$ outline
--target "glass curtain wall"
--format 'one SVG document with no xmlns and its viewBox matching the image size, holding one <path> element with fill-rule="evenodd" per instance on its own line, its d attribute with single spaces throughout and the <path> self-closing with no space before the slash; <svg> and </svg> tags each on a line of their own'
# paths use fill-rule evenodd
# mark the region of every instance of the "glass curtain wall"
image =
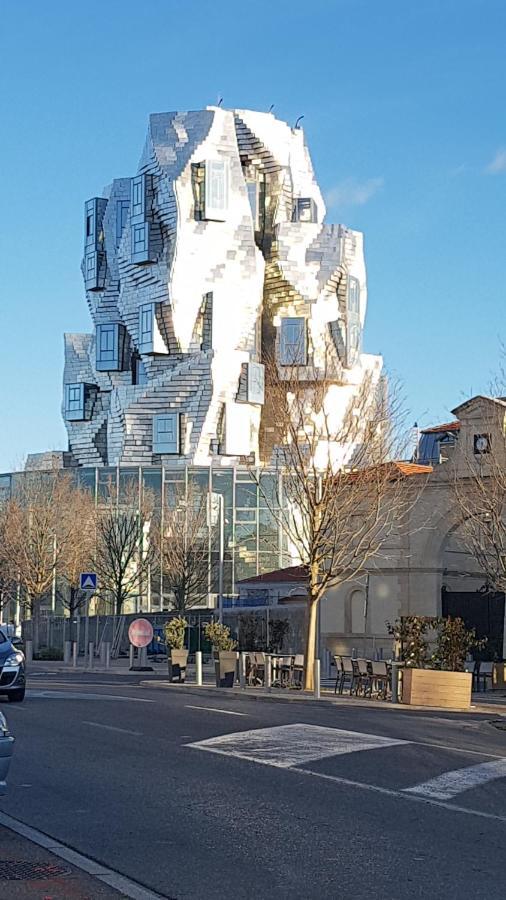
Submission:
<svg viewBox="0 0 506 900">
<path fill-rule="evenodd" d="M 140 508 L 145 501 L 154 507 L 156 527 L 163 528 L 175 505 L 206 497 L 211 511 L 207 523 L 209 555 L 209 605 L 213 605 L 218 591 L 218 570 L 220 529 L 219 510 L 223 510 L 224 559 L 223 570 L 224 596 L 234 596 L 238 591 L 237 582 L 292 564 L 281 527 L 272 511 L 273 499 L 281 495 L 276 486 L 277 474 L 265 470 L 254 475 L 249 469 L 237 467 L 189 467 L 133 467 L 117 468 L 109 467 L 65 469 L 62 473 L 75 479 L 75 484 L 92 492 L 98 507 L 106 505 L 113 496 L 120 507 L 133 506 Z M 139 609 L 156 612 L 168 608 L 170 604 L 164 586 L 163 567 L 158 567 L 156 573 L 152 573 L 137 605 Z M 12 475 L 0 475 L 0 500 L 14 491 L 17 482 L 30 473 L 16 473 Z M 261 480 L 261 489 L 255 481 L 259 473 Z M 224 500 L 218 501 L 216 495 L 220 495 Z"/>
</svg>

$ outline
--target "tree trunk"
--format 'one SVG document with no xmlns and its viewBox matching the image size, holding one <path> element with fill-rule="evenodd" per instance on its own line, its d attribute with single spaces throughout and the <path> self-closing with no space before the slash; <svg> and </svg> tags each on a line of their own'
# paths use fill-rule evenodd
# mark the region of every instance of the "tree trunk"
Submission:
<svg viewBox="0 0 506 900">
<path fill-rule="evenodd" d="M 305 655 L 305 679 L 304 688 L 308 691 L 312 691 L 314 687 L 313 675 L 314 671 L 314 663 L 316 655 L 317 629 L 317 616 L 319 599 L 315 599 L 310 597 L 308 601 L 307 618 L 306 646 Z"/>
<path fill-rule="evenodd" d="M 121 615 L 123 603 L 123 596 L 121 591 L 116 594 L 115 601 L 115 612 L 117 616 Z"/>
<path fill-rule="evenodd" d="M 40 614 L 40 600 L 34 598 L 32 601 L 32 630 L 33 652 L 34 656 L 39 650 L 39 636 Z"/>
</svg>

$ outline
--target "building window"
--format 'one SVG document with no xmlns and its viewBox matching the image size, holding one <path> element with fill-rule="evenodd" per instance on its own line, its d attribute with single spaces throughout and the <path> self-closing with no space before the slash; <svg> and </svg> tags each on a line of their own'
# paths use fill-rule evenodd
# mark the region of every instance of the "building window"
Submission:
<svg viewBox="0 0 506 900">
<path fill-rule="evenodd" d="M 124 326 L 110 323 L 97 326 L 96 335 L 96 367 L 98 371 L 121 371 L 123 362 Z"/>
<path fill-rule="evenodd" d="M 473 438 L 473 450 L 475 455 L 489 454 L 491 450 L 491 438 L 490 434 L 475 434 Z"/>
<path fill-rule="evenodd" d="M 265 382 L 264 365 L 259 363 L 249 362 L 247 369 L 247 402 L 254 404 L 264 404 Z"/>
<path fill-rule="evenodd" d="M 98 291 L 103 290 L 104 285 L 105 263 L 104 265 L 105 254 L 95 250 L 89 250 L 85 253 L 84 264 L 84 277 L 86 290 L 91 291 Z"/>
<path fill-rule="evenodd" d="M 306 322 L 305 318 L 284 318 L 281 320 L 280 343 L 280 361 L 281 365 L 307 365 L 307 343 Z"/>
<path fill-rule="evenodd" d="M 205 186 L 205 218 L 223 221 L 226 217 L 226 213 L 228 206 L 228 160 L 208 160 L 206 163 Z"/>
<path fill-rule="evenodd" d="M 200 220 L 206 220 L 225 221 L 228 205 L 229 181 L 229 169 L 228 160 L 208 160 L 202 163 L 192 165 L 192 182 L 195 205 L 195 219 Z"/>
<path fill-rule="evenodd" d="M 258 184 L 256 180 L 255 181 L 247 182 L 247 190 L 249 203 L 250 205 L 253 222 L 253 227 L 256 232 L 259 228 L 258 203 Z"/>
<path fill-rule="evenodd" d="M 358 351 L 360 343 L 360 326 L 356 324 L 351 324 L 349 331 L 349 339 L 350 349 L 355 352 Z"/>
<path fill-rule="evenodd" d="M 295 201 L 292 219 L 294 222 L 315 223 L 318 221 L 317 214 L 317 209 L 315 201 L 311 198 L 297 198 Z"/>
<path fill-rule="evenodd" d="M 179 413 L 174 413 L 155 415 L 153 418 L 153 453 L 160 454 L 180 454 Z"/>
<path fill-rule="evenodd" d="M 154 314 L 154 304 L 150 303 L 141 305 L 139 312 L 139 349 L 141 353 L 149 353 L 153 351 Z"/>
<path fill-rule="evenodd" d="M 132 384 L 142 386 L 148 384 L 148 377 L 145 365 L 144 363 L 138 354 L 133 354 L 131 363 L 132 377 Z"/>
<path fill-rule="evenodd" d="M 133 178 L 131 184 L 131 220 L 132 222 L 144 219 L 146 215 L 146 175 L 140 175 Z"/>
<path fill-rule="evenodd" d="M 70 421 L 81 420 L 85 419 L 85 406 L 84 402 L 85 398 L 84 383 L 75 383 L 65 385 L 65 418 Z"/>
<path fill-rule="evenodd" d="M 116 204 L 116 238 L 118 243 L 122 236 L 124 228 L 128 219 L 130 204 L 128 200 L 118 200 Z"/>
<path fill-rule="evenodd" d="M 138 264 L 151 262 L 150 243 L 150 227 L 148 222 L 144 222 L 132 225 L 132 262 Z"/>
<path fill-rule="evenodd" d="M 104 239 L 102 224 L 105 211 L 108 201 L 104 198 L 93 198 L 85 202 L 85 248 L 90 249 L 97 250 L 102 248 Z"/>
<path fill-rule="evenodd" d="M 360 310 L 360 285 L 358 279 L 350 276 L 348 280 L 348 311 L 353 314 L 359 314 Z"/>
</svg>

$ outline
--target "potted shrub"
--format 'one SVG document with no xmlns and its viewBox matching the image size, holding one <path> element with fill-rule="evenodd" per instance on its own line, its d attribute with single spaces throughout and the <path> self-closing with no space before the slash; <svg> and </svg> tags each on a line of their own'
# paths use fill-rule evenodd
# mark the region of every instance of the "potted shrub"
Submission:
<svg viewBox="0 0 506 900">
<path fill-rule="evenodd" d="M 398 645 L 401 660 L 405 663 L 402 675 L 402 702 L 411 705 L 432 706 L 461 709 L 469 708 L 471 702 L 472 674 L 464 672 L 464 663 L 470 649 L 482 647 L 486 641 L 477 640 L 475 630 L 467 630 L 462 619 L 409 616 L 395 622 L 389 629 Z M 434 644 L 434 651 L 430 654 L 430 643 Z"/>
<path fill-rule="evenodd" d="M 230 628 L 218 622 L 209 622 L 204 627 L 204 632 L 205 636 L 211 643 L 213 648 L 215 664 L 216 687 L 233 687 L 236 675 L 237 661 L 237 653 L 236 649 L 237 644 L 231 637 Z"/>
<path fill-rule="evenodd" d="M 179 616 L 173 618 L 165 624 L 164 630 L 167 647 L 169 678 L 170 682 L 177 682 L 181 683 L 185 681 L 186 670 L 188 658 L 188 650 L 184 648 L 186 629 L 188 624 L 184 617 Z"/>
</svg>

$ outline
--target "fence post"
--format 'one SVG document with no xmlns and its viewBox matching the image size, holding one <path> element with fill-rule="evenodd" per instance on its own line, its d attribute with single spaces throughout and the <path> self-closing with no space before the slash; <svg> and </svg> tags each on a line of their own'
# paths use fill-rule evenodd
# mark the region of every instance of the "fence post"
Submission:
<svg viewBox="0 0 506 900">
<path fill-rule="evenodd" d="M 94 644 L 93 642 L 89 642 L 89 668 L 91 669 L 93 668 L 94 658 Z"/>
<path fill-rule="evenodd" d="M 71 659 L 72 645 L 70 641 L 65 641 L 64 644 L 63 662 L 67 665 L 69 664 Z"/>
<path fill-rule="evenodd" d="M 202 651 L 196 651 L 195 656 L 196 678 L 196 684 L 201 687 L 202 684 Z"/>
<path fill-rule="evenodd" d="M 271 657 L 267 654 L 265 654 L 264 681 L 264 687 L 266 691 L 271 691 Z"/>
<path fill-rule="evenodd" d="M 314 695 L 315 699 L 320 699 L 320 667 L 321 663 L 319 658 L 314 660 L 313 673 L 314 691 Z"/>
<path fill-rule="evenodd" d="M 72 664 L 75 669 L 77 667 L 78 649 L 78 643 L 79 642 L 75 641 L 72 644 Z"/>
<path fill-rule="evenodd" d="M 30 664 L 33 660 L 33 641 L 28 639 L 25 643 L 25 652 L 26 662 Z"/>
<path fill-rule="evenodd" d="M 246 687 L 246 653 L 241 651 L 239 659 L 239 680 L 241 689 Z"/>
<path fill-rule="evenodd" d="M 399 663 L 394 660 L 391 664 L 391 703 L 399 703 Z"/>
</svg>

